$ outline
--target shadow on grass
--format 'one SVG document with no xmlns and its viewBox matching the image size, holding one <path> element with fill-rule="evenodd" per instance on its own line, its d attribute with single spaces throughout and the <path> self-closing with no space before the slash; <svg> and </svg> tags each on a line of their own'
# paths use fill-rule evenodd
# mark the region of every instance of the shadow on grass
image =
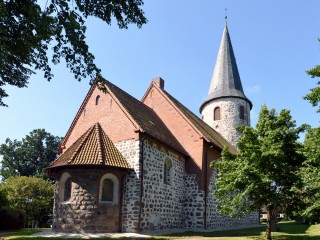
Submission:
<svg viewBox="0 0 320 240">
<path fill-rule="evenodd" d="M 167 235 L 167 236 L 174 237 L 189 237 L 193 236 L 208 237 L 230 237 L 249 236 L 260 236 L 265 230 L 265 226 L 261 226 L 261 227 L 252 228 L 242 229 L 232 230 L 220 231 L 204 232 L 194 231 L 190 231 L 179 233 L 175 233 Z"/>
<path fill-rule="evenodd" d="M 301 240 L 305 239 L 318 240 L 320 239 L 320 236 L 305 235 L 301 235 L 289 234 L 291 235 L 283 236 L 273 236 L 272 239 L 275 240 Z"/>
<path fill-rule="evenodd" d="M 278 223 L 277 225 L 277 229 L 280 233 L 281 232 L 289 234 L 302 234 L 307 233 L 307 231 L 310 227 L 311 225 L 306 224 L 302 223 L 290 222 L 286 222 L 284 223 Z"/>
</svg>

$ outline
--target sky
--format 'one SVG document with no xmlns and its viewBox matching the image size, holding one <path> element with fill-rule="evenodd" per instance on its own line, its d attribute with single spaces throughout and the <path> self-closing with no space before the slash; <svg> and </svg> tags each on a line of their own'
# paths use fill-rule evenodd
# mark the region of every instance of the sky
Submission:
<svg viewBox="0 0 320 240">
<path fill-rule="evenodd" d="M 165 80 L 165 90 L 200 117 L 199 108 L 207 95 L 225 22 L 226 8 L 228 19 L 228 27 L 244 91 L 253 104 L 251 115 L 252 127 L 256 124 L 261 106 L 266 104 L 268 108 L 275 108 L 278 112 L 282 109 L 289 109 L 298 126 L 306 122 L 314 127 L 319 126 L 320 115 L 316 113 L 316 108 L 303 98 L 316 83 L 317 79 L 311 78 L 304 72 L 320 63 L 320 45 L 318 41 L 320 34 L 320 0 L 299 1 L 285 0 L 218 0 L 199 0 L 195 1 L 179 0 L 146 0 L 143 9 L 149 22 L 140 29 L 131 24 L 127 30 L 118 28 L 115 22 L 110 26 L 94 18 L 89 18 L 87 22 L 87 41 L 90 51 L 95 55 L 96 63 L 102 70 L 102 76 L 140 100 L 150 84 L 153 78 L 160 77 Z M 51 82 L 44 80 L 42 71 L 32 75 L 27 88 L 4 87 L 10 96 L 3 100 L 10 107 L 0 107 L 0 145 L 6 138 L 21 139 L 34 129 L 42 128 L 54 135 L 64 137 L 89 88 L 89 79 L 85 79 L 80 82 L 76 81 L 64 62 L 52 67 L 55 76 Z"/>
</svg>

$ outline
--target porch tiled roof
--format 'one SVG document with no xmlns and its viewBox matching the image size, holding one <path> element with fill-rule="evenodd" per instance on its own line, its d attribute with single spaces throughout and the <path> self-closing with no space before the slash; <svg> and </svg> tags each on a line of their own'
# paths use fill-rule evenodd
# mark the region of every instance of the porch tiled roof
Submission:
<svg viewBox="0 0 320 240">
<path fill-rule="evenodd" d="M 125 159 L 106 134 L 103 130 L 99 123 L 97 123 L 90 128 L 72 145 L 59 157 L 49 165 L 49 169 L 50 168 L 69 165 L 100 165 L 123 168 L 131 168 L 127 161 Z"/>
</svg>

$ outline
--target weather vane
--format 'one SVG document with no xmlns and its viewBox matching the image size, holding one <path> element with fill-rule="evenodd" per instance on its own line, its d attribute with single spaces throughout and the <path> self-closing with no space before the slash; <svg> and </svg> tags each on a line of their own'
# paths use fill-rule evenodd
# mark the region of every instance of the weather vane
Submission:
<svg viewBox="0 0 320 240">
<path fill-rule="evenodd" d="M 227 25 L 227 8 L 225 8 L 225 22 Z"/>
</svg>

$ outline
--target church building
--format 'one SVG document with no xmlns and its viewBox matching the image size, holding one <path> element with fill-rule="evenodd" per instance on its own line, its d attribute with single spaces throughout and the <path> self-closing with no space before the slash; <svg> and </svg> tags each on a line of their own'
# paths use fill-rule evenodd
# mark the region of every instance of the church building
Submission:
<svg viewBox="0 0 320 240">
<path fill-rule="evenodd" d="M 56 179 L 53 216 L 53 230 L 67 232 L 130 232 L 175 229 L 210 229 L 215 230 L 254 226 L 259 223 L 258 211 L 242 218 L 233 218 L 219 214 L 217 210 L 217 199 L 214 194 L 216 187 L 216 173 L 210 166 L 210 162 L 219 160 L 223 148 L 227 146 L 230 152 L 235 153 L 239 134 L 234 128 L 239 125 L 250 125 L 250 111 L 253 105 L 244 93 L 227 26 L 225 26 L 207 99 L 199 106 L 202 119 L 197 116 L 165 90 L 165 81 L 161 78 L 154 78 L 140 101 L 102 77 L 98 77 L 99 84 L 103 84 L 105 91 L 101 92 L 95 84 L 89 90 L 60 146 L 61 155 L 48 166 L 48 174 Z"/>
</svg>

